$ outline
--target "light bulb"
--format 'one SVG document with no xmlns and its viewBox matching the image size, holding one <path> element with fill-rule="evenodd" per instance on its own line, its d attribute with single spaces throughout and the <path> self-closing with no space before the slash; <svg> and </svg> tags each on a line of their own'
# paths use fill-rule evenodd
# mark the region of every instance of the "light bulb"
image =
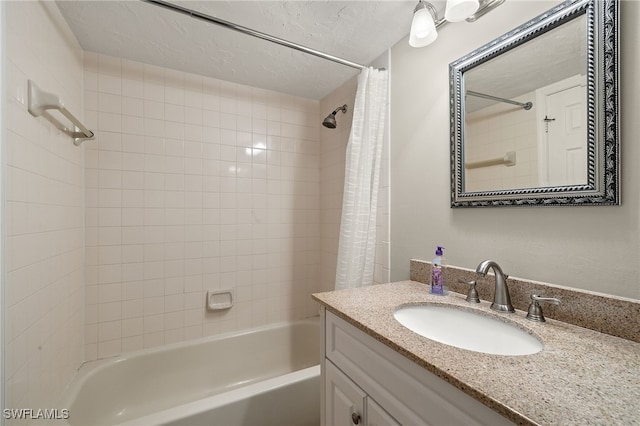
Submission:
<svg viewBox="0 0 640 426">
<path fill-rule="evenodd" d="M 423 47 L 435 41 L 437 37 L 437 32 L 433 18 L 427 9 L 424 7 L 415 11 L 412 23 L 409 41 L 409 44 L 413 47 Z"/>
<path fill-rule="evenodd" d="M 445 20 L 452 22 L 459 22 L 464 20 L 473 14 L 478 10 L 479 6 L 479 0 L 447 0 L 445 12 Z"/>
</svg>

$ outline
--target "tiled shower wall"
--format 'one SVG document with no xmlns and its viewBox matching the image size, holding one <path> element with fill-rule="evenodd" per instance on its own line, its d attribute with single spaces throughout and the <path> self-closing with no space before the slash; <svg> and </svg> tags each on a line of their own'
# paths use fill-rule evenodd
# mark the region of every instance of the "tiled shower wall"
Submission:
<svg viewBox="0 0 640 426">
<path fill-rule="evenodd" d="M 52 2 L 6 2 L 7 69 L 6 314 L 6 407 L 52 407 L 81 362 L 166 343 L 317 314 L 317 307 L 308 296 L 313 292 L 332 289 L 338 238 L 344 158 L 351 114 L 338 118 L 343 129 L 320 136 L 319 122 L 329 112 L 318 109 L 318 102 L 82 51 Z M 75 148 L 70 137 L 55 130 L 47 120 L 30 116 L 26 109 L 28 78 L 61 97 L 70 110 L 96 132 L 96 139 Z M 233 289 L 236 305 L 229 311 L 209 312 L 204 308 L 207 289 Z M 354 98 L 355 79 L 323 101 L 332 111 L 343 96 Z M 331 229 L 320 250 L 320 214 Z M 320 277 L 320 265 L 334 268 Z"/>
<path fill-rule="evenodd" d="M 53 2 L 4 2 L 6 46 L 6 75 L 7 91 L 5 101 L 7 127 L 5 144 L 7 157 L 6 172 L 6 274 L 5 287 L 6 331 L 3 357 L 5 385 L 5 408 L 51 408 L 82 361 L 82 324 L 84 301 L 83 150 L 73 145 L 73 139 L 57 130 L 47 119 L 32 117 L 28 111 L 27 81 L 31 79 L 44 90 L 58 95 L 74 115 L 83 119 L 83 52 Z"/>
<path fill-rule="evenodd" d="M 307 317 L 318 313 L 309 293 L 319 290 L 319 118 L 318 102 L 125 60 L 86 52 L 85 57 L 85 101 L 88 124 L 98 130 L 96 140 L 85 143 L 86 225 L 86 296 L 85 359 L 90 360 L 153 346 L 285 320 Z M 205 309 L 206 290 L 229 289 L 235 291 L 234 308 L 212 313 Z"/>
<path fill-rule="evenodd" d="M 482 161 L 497 158 L 503 158 L 507 152 L 514 151 L 516 156 L 515 166 L 498 165 L 481 167 L 465 170 L 467 174 L 465 192 L 484 191 L 492 188 L 499 189 L 526 188 L 539 186 L 538 176 L 537 141 L 536 103 L 530 110 L 526 110 L 501 103 L 497 103 L 467 115 L 467 125 L 472 130 L 467 130 L 466 137 L 472 134 L 476 137 L 467 144 L 467 162 Z M 535 99 L 535 91 L 512 99 L 523 103 Z"/>
</svg>

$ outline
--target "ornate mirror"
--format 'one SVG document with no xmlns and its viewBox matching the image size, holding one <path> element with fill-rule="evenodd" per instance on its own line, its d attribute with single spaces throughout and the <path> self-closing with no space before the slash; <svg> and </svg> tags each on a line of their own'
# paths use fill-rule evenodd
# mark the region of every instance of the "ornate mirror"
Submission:
<svg viewBox="0 0 640 426">
<path fill-rule="evenodd" d="M 618 119 L 618 2 L 614 0 L 568 0 L 491 42 L 450 64 L 451 175 L 452 207 L 587 205 L 616 205 L 620 203 L 620 187 Z"/>
</svg>

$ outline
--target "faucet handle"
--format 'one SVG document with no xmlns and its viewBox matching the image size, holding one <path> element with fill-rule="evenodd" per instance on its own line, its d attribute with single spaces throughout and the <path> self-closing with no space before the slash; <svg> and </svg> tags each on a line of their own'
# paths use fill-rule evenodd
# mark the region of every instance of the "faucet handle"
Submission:
<svg viewBox="0 0 640 426">
<path fill-rule="evenodd" d="M 458 282 L 469 285 L 469 290 L 466 299 L 467 302 L 472 303 L 480 303 L 480 301 L 476 287 L 476 280 L 466 281 L 458 278 Z"/>
<path fill-rule="evenodd" d="M 528 312 L 526 318 L 533 321 L 542 322 L 546 321 L 543 315 L 543 312 L 539 302 L 546 302 L 558 305 L 562 302 L 556 298 L 546 297 L 542 297 L 533 293 L 531 296 L 531 304 L 529 305 Z"/>
</svg>

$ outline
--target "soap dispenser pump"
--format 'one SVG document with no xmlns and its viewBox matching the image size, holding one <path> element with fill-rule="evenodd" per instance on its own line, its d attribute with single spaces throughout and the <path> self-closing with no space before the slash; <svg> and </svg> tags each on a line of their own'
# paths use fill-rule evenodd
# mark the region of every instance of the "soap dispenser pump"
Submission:
<svg viewBox="0 0 640 426">
<path fill-rule="evenodd" d="M 444 295 L 445 293 L 444 288 L 444 284 L 443 269 L 445 265 L 445 260 L 443 254 L 443 250 L 445 247 L 441 246 L 437 246 L 435 253 L 436 257 L 432 260 L 431 271 L 431 294 Z"/>
</svg>

